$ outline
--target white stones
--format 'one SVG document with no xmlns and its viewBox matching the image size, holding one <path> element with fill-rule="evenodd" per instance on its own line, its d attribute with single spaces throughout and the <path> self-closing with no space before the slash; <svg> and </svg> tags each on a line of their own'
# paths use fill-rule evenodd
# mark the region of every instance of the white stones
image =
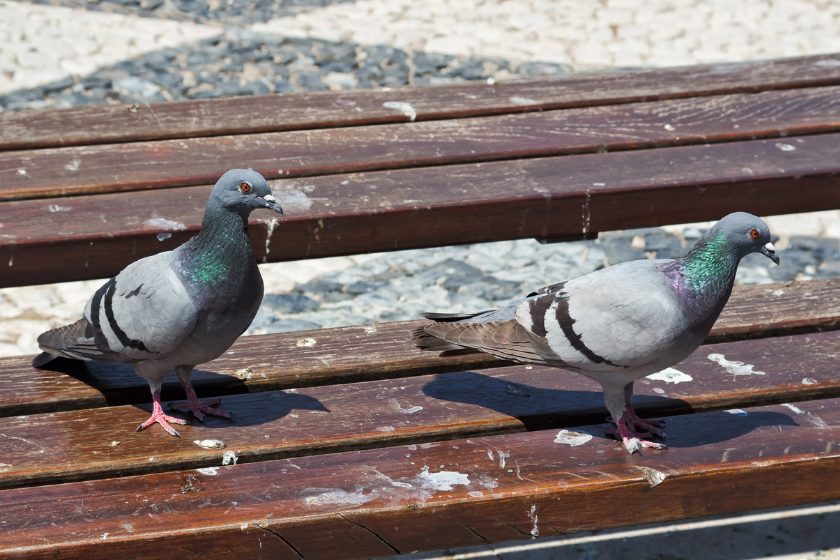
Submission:
<svg viewBox="0 0 840 560">
<path fill-rule="evenodd" d="M 5 60 L 0 76 L 0 94 L 41 85 L 63 78 L 69 74 L 81 75 L 92 72 L 99 67 L 162 48 L 175 46 L 220 34 L 220 29 L 193 23 L 151 19 L 56 6 L 0 1 L 0 36 L 9 37 L 0 44 L 0 60 Z"/>
</svg>

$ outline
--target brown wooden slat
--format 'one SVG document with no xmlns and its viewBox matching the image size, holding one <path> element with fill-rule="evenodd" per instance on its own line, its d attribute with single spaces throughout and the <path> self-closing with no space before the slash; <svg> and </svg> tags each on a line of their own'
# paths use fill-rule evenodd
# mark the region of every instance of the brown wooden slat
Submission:
<svg viewBox="0 0 840 560">
<path fill-rule="evenodd" d="M 499 367 L 508 364 L 487 354 L 440 357 L 437 353 L 421 352 L 411 343 L 410 332 L 425 321 L 413 321 L 239 338 L 226 355 L 200 367 L 193 378 L 200 396 L 214 396 L 402 377 L 473 368 Z M 146 381 L 136 376 L 130 366 L 63 361 L 52 370 L 31 368 L 31 356 L 0 359 L 0 417 L 7 416 L 150 402 Z M 840 278 L 736 288 L 710 335 L 708 342 L 836 328 L 840 317 Z M 185 398 L 177 381 L 171 376 L 163 388 L 165 399 Z M 296 346 L 301 338 L 315 338 L 315 346 Z M 253 368 L 250 377 L 242 379 L 234 374 L 248 367 Z"/>
<path fill-rule="evenodd" d="M 600 421 L 608 415 L 599 384 L 582 376 L 553 368 L 518 366 L 486 371 L 451 373 L 428 376 L 225 397 L 223 407 L 237 414 L 237 424 L 211 418 L 206 426 L 177 427 L 183 439 L 173 438 L 157 426 L 140 434 L 133 430 L 151 414 L 151 407 L 124 406 L 0 419 L 0 439 L 3 445 L 3 462 L 8 465 L 0 475 L 0 487 L 16 487 L 219 465 L 224 451 L 207 451 L 191 442 L 207 438 L 220 439 L 244 462 L 435 441 L 504 432 L 568 427 Z M 693 380 L 676 384 L 642 378 L 636 385 L 637 410 L 651 417 L 840 396 L 840 380 L 833 374 L 840 355 L 840 332 L 835 332 L 707 345 L 676 367 Z M 754 374 L 735 375 L 707 356 L 721 353 L 727 361 L 753 365 Z"/>
<path fill-rule="evenodd" d="M 756 139 L 764 137 L 831 132 L 840 130 L 840 86 L 686 99 L 468 119 L 391 125 L 176 140 L 0 153 L 0 201 L 82 195 L 155 188 L 213 184 L 228 168 L 249 167 L 271 179 L 520 158 Z"/>
<path fill-rule="evenodd" d="M 111 558 L 123 551 L 139 556 L 184 554 L 175 548 L 190 543 L 186 550 L 211 550 L 214 545 L 229 553 L 257 552 L 263 541 L 277 540 L 273 546 L 290 545 L 308 560 L 365 558 L 415 550 L 426 550 L 569 533 L 838 499 L 840 490 L 835 477 L 840 464 L 840 400 L 830 400 L 746 410 L 747 416 L 718 412 L 669 418 L 669 450 L 629 456 L 620 445 L 601 436 L 602 426 L 583 427 L 595 438 L 575 448 L 556 442 L 554 430 L 255 463 L 215 469 L 215 473 L 188 471 L 0 491 L 0 518 L 4 521 L 0 544 L 6 556 L 25 552 L 36 559 L 66 552 L 93 558 Z M 365 541 L 352 536 L 359 528 L 378 538 Z M 657 474 L 664 478 L 658 485 L 650 482 Z"/>
<path fill-rule="evenodd" d="M 662 99 L 840 84 L 840 70 L 836 64 L 837 55 L 829 54 L 771 61 L 646 70 L 592 73 L 495 84 L 476 83 L 338 92 L 309 93 L 136 105 L 133 113 L 128 105 L 0 113 L 0 150 L 48 147 L 131 141 L 406 122 L 409 118 L 400 111 L 382 106 L 387 102 L 409 102 L 414 109 L 418 121 Z"/>
<path fill-rule="evenodd" d="M 599 154 L 580 155 L 276 181 L 273 189 L 288 213 L 275 226 L 266 254 L 266 224 L 269 213 L 256 213 L 251 234 L 258 261 L 276 261 L 530 237 L 549 238 L 612 230 L 716 219 L 736 209 L 764 215 L 840 208 L 837 150 L 840 133 L 804 137 Z M 0 240 L 1 286 L 9 286 L 111 276 L 138 258 L 177 246 L 198 230 L 209 187 L 192 187 L 131 193 L 0 203 L 0 223 L 4 224 Z M 169 231 L 152 220 L 159 218 L 174 222 Z M 158 235 L 169 233 L 172 237 L 159 241 Z"/>
</svg>

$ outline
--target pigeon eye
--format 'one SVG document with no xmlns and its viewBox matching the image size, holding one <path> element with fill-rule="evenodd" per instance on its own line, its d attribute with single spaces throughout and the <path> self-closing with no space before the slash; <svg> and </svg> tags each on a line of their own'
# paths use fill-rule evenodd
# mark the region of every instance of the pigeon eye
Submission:
<svg viewBox="0 0 840 560">
<path fill-rule="evenodd" d="M 760 236 L 760 231 L 757 229 L 752 229 L 749 233 L 750 237 L 753 239 L 758 239 Z"/>
<path fill-rule="evenodd" d="M 250 184 L 249 184 L 245 182 L 241 183 L 240 188 L 241 192 L 246 193 L 246 194 L 250 192 L 252 188 Z"/>
</svg>

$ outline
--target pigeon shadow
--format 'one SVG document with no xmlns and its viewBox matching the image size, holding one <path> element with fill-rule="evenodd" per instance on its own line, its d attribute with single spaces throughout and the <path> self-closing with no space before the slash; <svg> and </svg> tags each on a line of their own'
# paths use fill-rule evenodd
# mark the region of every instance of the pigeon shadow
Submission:
<svg viewBox="0 0 840 560">
<path fill-rule="evenodd" d="M 43 370 L 67 375 L 101 393 L 109 406 L 117 406 L 131 404 L 151 403 L 152 398 L 148 383 L 136 374 L 131 366 L 126 364 L 89 362 L 58 357 L 35 370 Z M 249 393 L 249 389 L 243 380 L 233 375 L 217 373 L 196 368 L 192 377 L 193 385 L 199 397 L 204 398 Z M 184 400 L 186 395 L 173 370 L 164 381 L 161 392 L 162 400 Z"/>
<path fill-rule="evenodd" d="M 223 429 L 233 427 L 246 427 L 266 424 L 284 418 L 294 410 L 314 411 L 328 413 L 332 412 L 316 398 L 306 395 L 278 390 L 242 395 L 231 395 L 220 398 L 220 403 L 216 407 L 232 412 L 236 415 L 235 421 L 220 417 L 207 415 L 203 423 L 196 419 L 189 411 L 169 409 L 169 403 L 163 402 L 163 408 L 166 413 L 177 417 L 186 419 L 190 425 L 213 429 Z M 151 414 L 152 410 L 152 404 L 136 405 Z"/>
<path fill-rule="evenodd" d="M 578 390 L 548 389 L 513 382 L 502 377 L 498 378 L 471 371 L 441 374 L 423 387 L 423 393 L 432 398 L 484 407 L 518 419 L 528 431 L 574 427 L 599 424 L 604 428 L 593 430 L 592 436 L 612 439 L 605 431 L 611 426 L 605 422 L 609 416 L 601 390 Z M 693 414 L 694 408 L 689 402 L 681 399 L 650 395 L 634 395 L 633 406 L 644 417 L 668 416 L 665 429 L 668 437 L 665 441 L 669 447 L 692 447 L 733 439 L 765 426 L 798 426 L 790 416 L 779 412 L 763 411 L 735 414 L 727 412 L 712 412 Z"/>
<path fill-rule="evenodd" d="M 331 412 L 320 401 L 310 396 L 280 391 L 252 392 L 243 380 L 233 375 L 226 375 L 204 370 L 195 369 L 192 378 L 193 384 L 199 399 L 220 398 L 223 403 L 217 406 L 226 411 L 225 402 L 236 415 L 236 427 L 262 424 L 283 418 L 295 409 L 313 411 Z M 65 374 L 89 386 L 102 394 L 109 406 L 133 405 L 152 414 L 151 393 L 147 382 L 136 374 L 131 366 L 123 364 L 86 362 L 58 357 L 38 369 Z M 164 403 L 186 401 L 186 395 L 175 374 L 170 372 L 162 386 L 161 398 Z M 204 427 L 221 428 L 232 425 L 229 420 L 220 417 L 206 416 Z M 166 412 L 174 416 L 184 418 L 192 425 L 202 424 L 188 412 L 173 410 Z"/>
</svg>

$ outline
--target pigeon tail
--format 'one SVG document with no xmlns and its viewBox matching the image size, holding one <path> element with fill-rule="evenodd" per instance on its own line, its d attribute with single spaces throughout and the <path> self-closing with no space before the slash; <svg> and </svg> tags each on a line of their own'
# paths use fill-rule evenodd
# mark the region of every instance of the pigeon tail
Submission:
<svg viewBox="0 0 840 560">
<path fill-rule="evenodd" d="M 509 321 L 482 323 L 458 323 L 436 322 L 414 331 L 414 344 L 424 350 L 439 351 L 458 350 L 470 348 L 489 353 L 499 358 L 524 363 L 545 363 L 544 359 L 535 351 L 524 328 L 514 320 Z"/>
<path fill-rule="evenodd" d="M 454 344 L 427 332 L 424 327 L 419 327 L 412 332 L 412 339 L 416 347 L 422 350 L 437 351 L 442 352 L 464 350 L 466 347 Z"/>
<path fill-rule="evenodd" d="M 41 367 L 56 357 L 63 357 L 80 360 L 91 361 L 115 361 L 115 355 L 110 352 L 102 352 L 97 346 L 94 339 L 94 331 L 87 319 L 83 317 L 77 322 L 42 333 L 37 340 L 40 347 L 44 352 L 33 359 L 33 367 Z"/>
</svg>

